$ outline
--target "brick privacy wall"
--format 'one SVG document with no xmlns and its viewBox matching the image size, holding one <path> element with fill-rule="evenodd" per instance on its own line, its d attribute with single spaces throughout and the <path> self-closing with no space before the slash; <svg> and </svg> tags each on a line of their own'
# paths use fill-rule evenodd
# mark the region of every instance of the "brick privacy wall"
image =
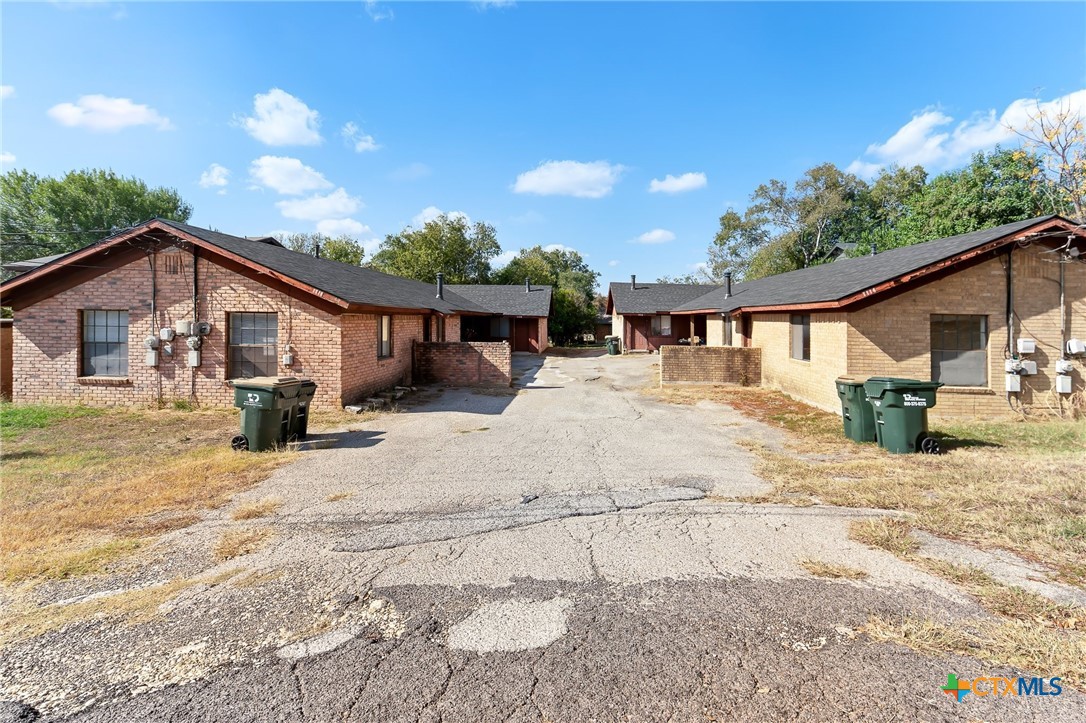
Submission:
<svg viewBox="0 0 1086 723">
<path fill-rule="evenodd" d="M 511 346 L 505 342 L 416 342 L 414 346 L 415 374 L 417 380 L 423 383 L 437 383 L 455 386 L 511 386 L 512 374 L 512 357 Z"/>
<path fill-rule="evenodd" d="M 393 315 L 393 355 L 382 359 L 378 359 L 377 334 L 379 314 L 345 314 L 340 317 L 342 321 L 342 349 L 341 353 L 342 403 L 347 404 L 367 397 L 380 390 L 401 384 L 410 385 L 412 381 L 412 350 L 414 343 L 422 339 L 424 317 L 420 315 Z"/>
<path fill-rule="evenodd" d="M 724 347 L 694 347 L 669 345 L 660 348 L 660 365 L 661 385 L 685 383 L 757 385 L 761 383 L 761 350 L 754 348 Z"/>
<path fill-rule="evenodd" d="M 989 367 L 988 384 L 982 388 L 940 388 L 933 416 L 990 418 L 1010 414 L 1004 383 L 1004 348 L 1008 341 L 1005 313 L 1006 281 L 1003 256 L 997 257 L 849 315 L 851 323 L 848 336 L 848 371 L 853 376 L 889 375 L 930 380 L 930 314 L 975 314 L 988 316 L 989 341 L 988 346 Z M 1054 369 L 1061 343 L 1059 309 L 1059 265 L 1045 260 L 1054 258 L 1037 245 L 1012 251 L 1014 306 L 1016 314 L 1015 337 L 1033 338 L 1037 343 L 1037 352 L 1029 357 L 1038 363 L 1038 375 L 1022 377 L 1021 401 L 1037 409 L 1056 408 Z M 1068 337 L 1086 338 L 1086 264 L 1064 264 Z M 1078 360 L 1072 378 L 1073 391 L 1082 393 L 1086 387 L 1083 375 L 1084 361 Z"/>
<path fill-rule="evenodd" d="M 762 382 L 765 386 L 783 391 L 824 410 L 841 412 L 834 380 L 845 373 L 847 368 L 846 339 L 847 335 L 847 313 L 811 313 L 811 361 L 791 359 L 791 326 L 789 313 L 753 314 L 752 325 L 752 346 L 761 349 Z"/>
<path fill-rule="evenodd" d="M 212 406 L 232 406 L 233 390 L 226 382 L 226 322 L 228 312 L 277 312 L 280 360 L 288 342 L 292 344 L 293 366 L 278 366 L 278 375 L 310 377 L 318 384 L 316 404 L 339 404 L 340 381 L 340 319 L 201 258 L 199 264 L 198 318 L 212 323 L 212 333 L 203 339 L 201 367 L 188 368 L 185 337 L 173 339 L 173 356 L 160 352 L 158 367 L 145 366 L 143 338 L 179 320 L 192 320 L 192 255 L 182 251 L 180 274 L 166 274 L 161 253 L 156 254 L 156 319 L 151 319 L 151 269 L 146 259 L 133 262 L 17 312 L 13 337 L 16 402 L 81 403 L 96 405 L 140 405 L 182 399 Z M 124 379 L 80 378 L 80 311 L 92 309 L 123 310 L 129 311 L 128 374 Z"/>
<path fill-rule="evenodd" d="M 541 355 L 549 346 L 549 335 L 548 318 L 539 318 L 539 349 L 538 351 Z"/>
<path fill-rule="evenodd" d="M 13 326 L 10 320 L 5 320 L 0 326 L 0 396 L 10 400 L 12 395 L 13 363 L 12 347 L 13 341 Z"/>
</svg>

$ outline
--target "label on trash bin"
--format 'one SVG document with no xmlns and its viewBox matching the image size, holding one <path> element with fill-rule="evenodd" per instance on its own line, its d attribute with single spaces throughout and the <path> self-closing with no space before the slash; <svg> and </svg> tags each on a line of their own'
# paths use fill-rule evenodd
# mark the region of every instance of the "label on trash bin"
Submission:
<svg viewBox="0 0 1086 723">
<path fill-rule="evenodd" d="M 260 399 L 258 394 L 252 393 L 247 393 L 246 399 L 243 403 L 244 406 L 260 406 Z"/>
<path fill-rule="evenodd" d="M 907 392 L 903 394 L 904 406 L 909 407 L 927 407 L 927 400 L 924 398 L 915 396 Z"/>
</svg>

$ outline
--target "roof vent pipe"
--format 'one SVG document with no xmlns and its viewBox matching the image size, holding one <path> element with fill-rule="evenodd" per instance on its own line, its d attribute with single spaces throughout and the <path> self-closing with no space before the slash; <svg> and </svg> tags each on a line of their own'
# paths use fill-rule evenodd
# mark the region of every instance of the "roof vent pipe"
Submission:
<svg viewBox="0 0 1086 723">
<path fill-rule="evenodd" d="M 871 256 L 875 256 L 878 252 L 876 243 L 873 240 L 871 244 L 870 254 Z"/>
<path fill-rule="evenodd" d="M 526 276 L 525 281 L 525 290 L 526 294 L 531 292 L 531 287 L 530 278 Z"/>
<path fill-rule="evenodd" d="M 436 298 L 443 299 L 444 284 L 444 280 L 443 273 L 439 272 L 437 274 L 437 291 Z"/>
<path fill-rule="evenodd" d="M 731 298 L 732 294 L 732 273 L 730 270 L 724 272 L 725 288 L 725 299 Z"/>
<path fill-rule="evenodd" d="M 636 275 L 631 274 L 631 290 L 635 289 L 636 287 Z"/>
</svg>

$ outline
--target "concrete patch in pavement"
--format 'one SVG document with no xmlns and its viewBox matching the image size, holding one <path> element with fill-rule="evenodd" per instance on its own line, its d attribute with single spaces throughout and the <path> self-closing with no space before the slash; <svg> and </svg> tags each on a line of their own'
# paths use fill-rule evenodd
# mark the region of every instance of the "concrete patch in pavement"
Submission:
<svg viewBox="0 0 1086 723">
<path fill-rule="evenodd" d="M 451 648 L 482 653 L 502 651 L 506 652 L 519 651 L 545 647 L 556 641 L 568 632 L 567 619 L 573 603 L 568 598 L 556 597 L 545 601 L 536 601 L 516 599 L 487 603 L 450 629 L 448 643 Z"/>
</svg>

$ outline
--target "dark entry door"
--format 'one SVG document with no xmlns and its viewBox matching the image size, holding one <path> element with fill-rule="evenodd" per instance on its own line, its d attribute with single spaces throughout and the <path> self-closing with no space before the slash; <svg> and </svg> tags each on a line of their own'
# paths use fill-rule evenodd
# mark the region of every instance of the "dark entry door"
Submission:
<svg viewBox="0 0 1086 723">
<path fill-rule="evenodd" d="M 527 352 L 534 351 L 531 345 L 531 330 L 534 320 L 528 319 L 514 319 L 514 328 L 513 351 L 522 352 Z"/>
<path fill-rule="evenodd" d="M 629 320 L 630 332 L 627 342 L 627 348 L 634 350 L 649 350 L 650 347 L 648 338 L 651 330 L 651 319 L 647 317 L 636 317 Z"/>
</svg>

